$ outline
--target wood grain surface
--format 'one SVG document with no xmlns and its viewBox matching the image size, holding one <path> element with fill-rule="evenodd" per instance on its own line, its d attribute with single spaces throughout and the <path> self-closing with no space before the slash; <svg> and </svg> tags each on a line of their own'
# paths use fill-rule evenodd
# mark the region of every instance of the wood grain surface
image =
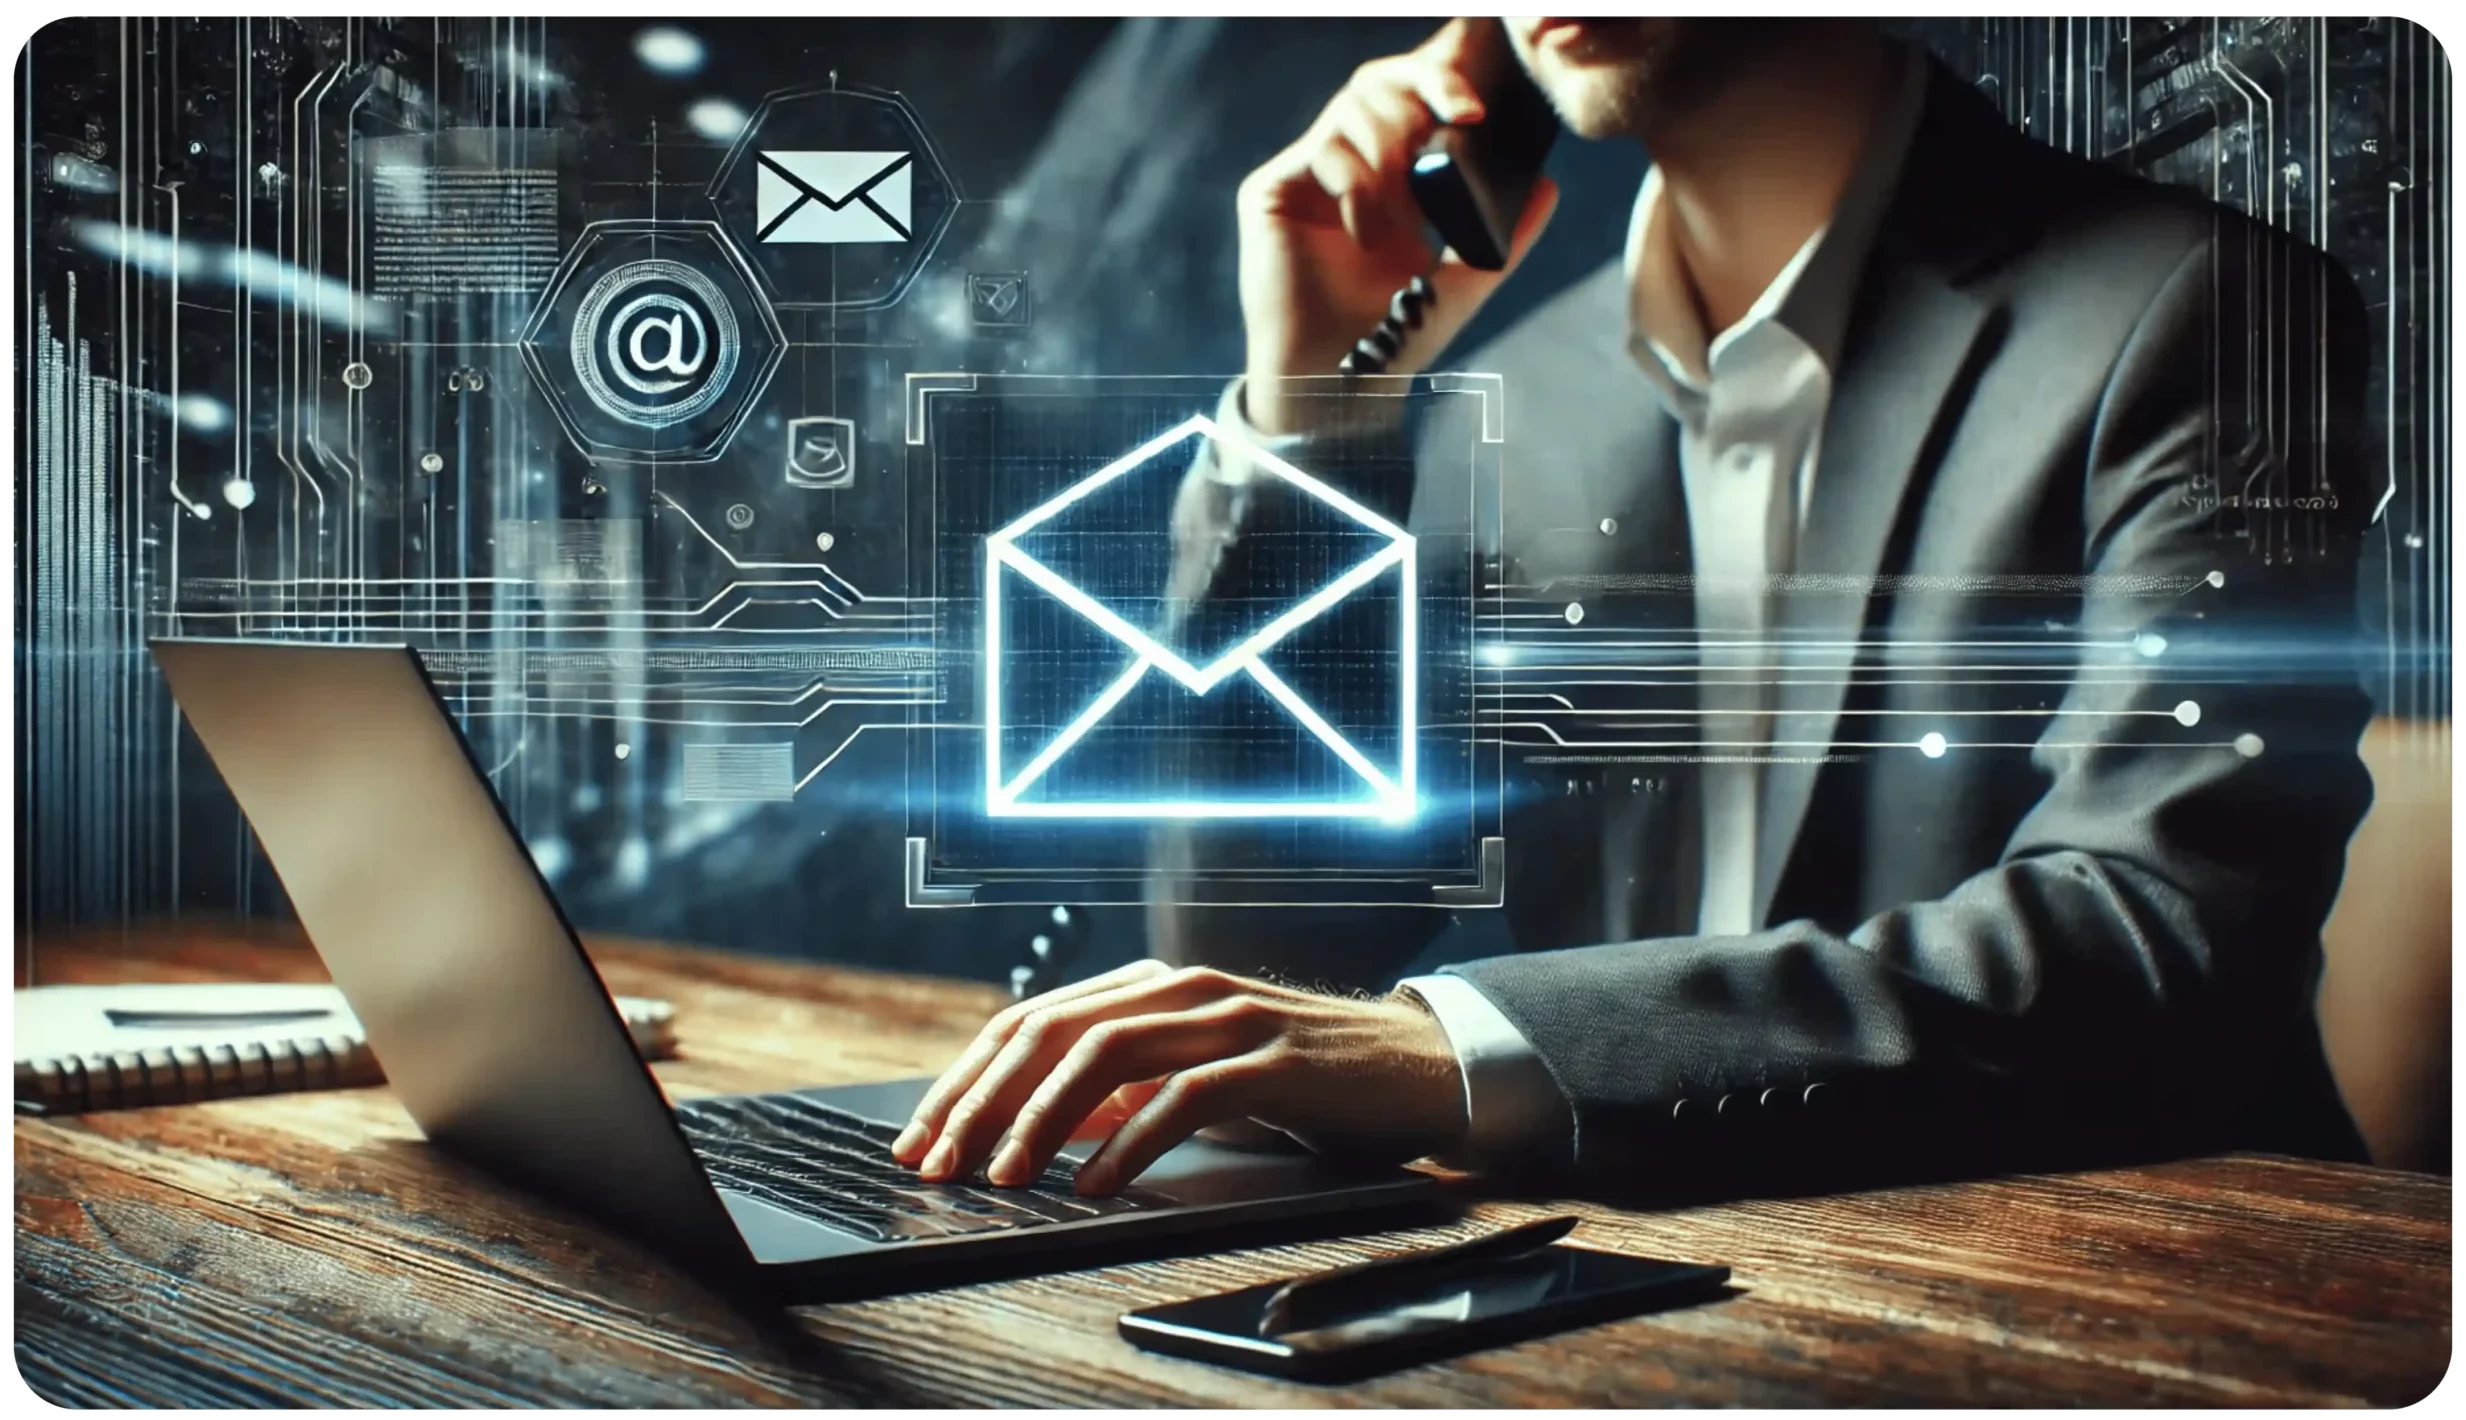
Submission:
<svg viewBox="0 0 2466 1420">
<path fill-rule="evenodd" d="M 126 1406 L 1399 1405 L 2402 1404 L 2429 1394 L 2448 1368 L 2451 1344 L 2448 1184 L 2439 1178 L 2258 1156 L 1646 1213 L 1584 1203 L 1486 1201 L 1448 1227 L 1128 1265 L 773 1315 L 732 1306 L 625 1239 L 537 1205 L 434 1153 L 383 1088 L 16 1122 L 17 1364 L 36 1394 L 61 1404 Z M 1737 1290 L 1727 1300 L 1555 1336 L 1348 1386 L 1302 1387 L 1138 1352 L 1114 1334 L 1117 1313 L 1419 1244 L 1551 1210 L 1581 1213 L 1580 1244 L 1732 1266 Z M 675 1095 L 929 1074 L 1002 999 L 993 989 L 611 941 L 592 946 L 610 989 L 676 1001 L 682 1059 L 655 1067 Z M 186 925 L 20 943 L 18 982 L 319 979 L 316 959 L 285 931 Z"/>
</svg>

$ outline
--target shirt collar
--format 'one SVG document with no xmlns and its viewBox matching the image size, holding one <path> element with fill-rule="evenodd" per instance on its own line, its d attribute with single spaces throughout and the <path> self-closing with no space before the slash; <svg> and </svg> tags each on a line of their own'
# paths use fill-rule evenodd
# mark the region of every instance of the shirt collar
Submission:
<svg viewBox="0 0 2466 1420">
<path fill-rule="evenodd" d="M 1691 408 L 1702 399 L 1712 358 L 1736 334 L 1770 320 L 1793 332 L 1829 368 L 1836 367 L 1857 285 L 1922 114 L 1930 68 L 1920 50 L 1899 43 L 1901 76 L 1829 221 L 1807 240 L 1735 326 L 1708 338 L 1678 263 L 1672 232 L 1661 220 L 1662 175 L 1657 165 L 1648 171 L 1631 219 L 1626 254 L 1630 290 L 1631 346 L 1635 357 L 1677 412 Z"/>
</svg>

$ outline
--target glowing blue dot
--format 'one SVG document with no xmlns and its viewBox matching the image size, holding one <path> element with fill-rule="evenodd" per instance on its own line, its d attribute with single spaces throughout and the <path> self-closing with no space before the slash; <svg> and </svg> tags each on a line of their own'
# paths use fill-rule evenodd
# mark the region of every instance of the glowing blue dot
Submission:
<svg viewBox="0 0 2466 1420">
<path fill-rule="evenodd" d="M 2210 587 L 2214 589 L 2222 589 L 2226 583 L 2225 574 L 2220 570 L 2212 570 L 2205 579 Z"/>
<path fill-rule="evenodd" d="M 2154 632 L 2143 632 L 2136 637 L 2133 644 L 2138 653 L 2147 658 L 2154 658 L 2162 654 L 2167 648 L 2169 642 L 2161 635 Z"/>
<path fill-rule="evenodd" d="M 1580 603 L 1569 603 L 1564 614 L 1566 622 L 1571 625 L 1578 625 L 1584 620 L 1584 612 Z"/>
<path fill-rule="evenodd" d="M 616 759 L 623 761 L 629 758 L 631 750 L 630 744 L 621 742 L 615 745 L 614 754 Z"/>
<path fill-rule="evenodd" d="M 2237 736 L 2233 743 L 2233 747 L 2238 754 L 2247 759 L 2256 758 L 2263 752 L 2264 743 L 2259 735 L 2248 733 Z"/>
<path fill-rule="evenodd" d="M 2200 718 L 2201 712 L 2198 703 L 2188 700 L 2178 704 L 2172 713 L 2181 725 L 2188 727 L 2196 725 Z"/>
<path fill-rule="evenodd" d="M 177 416 L 182 423 L 192 428 L 209 432 L 217 432 L 230 428 L 232 421 L 231 410 L 220 401 L 207 395 L 193 394 L 181 398 L 176 405 Z"/>
<path fill-rule="evenodd" d="M 724 99 L 711 98 L 698 101 L 688 110 L 687 121 L 696 132 L 713 141 L 725 142 L 735 139 L 747 125 L 748 117 L 744 110 L 734 103 Z"/>
<path fill-rule="evenodd" d="M 571 854 L 567 844 L 560 838 L 546 838 L 533 845 L 531 852 L 535 863 L 543 877 L 553 880 L 559 878 L 570 865 Z"/>
<path fill-rule="evenodd" d="M 256 497 L 256 490 L 252 482 L 242 478 L 233 478 L 224 484 L 223 495 L 230 506 L 237 510 L 244 510 L 252 505 Z"/>
<path fill-rule="evenodd" d="M 1483 664 L 1494 666 L 1504 666 L 1512 663 L 1512 650 L 1504 644 L 1490 643 L 1479 647 L 1478 658 Z"/>
<path fill-rule="evenodd" d="M 704 45 L 694 34 L 673 26 L 657 26 L 642 30 L 635 38 L 635 49 L 642 63 L 653 71 L 671 75 L 688 75 L 700 71 L 705 59 Z"/>
<path fill-rule="evenodd" d="M 1928 732 L 1919 741 L 1918 746 L 1922 753 L 1929 758 L 1941 758 L 1949 747 L 1945 736 L 1939 732 Z"/>
</svg>

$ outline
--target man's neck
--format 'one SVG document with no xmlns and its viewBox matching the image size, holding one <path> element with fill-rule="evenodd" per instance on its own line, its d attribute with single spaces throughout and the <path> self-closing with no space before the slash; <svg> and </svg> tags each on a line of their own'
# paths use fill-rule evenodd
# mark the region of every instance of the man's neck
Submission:
<svg viewBox="0 0 2466 1420">
<path fill-rule="evenodd" d="M 1861 25 L 1772 57 L 1664 131 L 1646 136 L 1663 184 L 1665 214 L 1708 332 L 1724 332 L 1742 318 L 1812 235 L 1825 226 L 1855 172 L 1896 80 L 1893 51 L 1881 36 Z"/>
</svg>

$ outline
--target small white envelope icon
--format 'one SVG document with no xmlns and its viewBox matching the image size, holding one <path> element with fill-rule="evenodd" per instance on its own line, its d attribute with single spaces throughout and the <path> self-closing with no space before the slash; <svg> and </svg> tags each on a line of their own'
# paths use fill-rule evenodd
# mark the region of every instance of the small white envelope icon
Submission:
<svg viewBox="0 0 2466 1420">
<path fill-rule="evenodd" d="M 905 242 L 911 236 L 914 154 L 905 152 L 759 151 L 757 155 L 756 223 L 758 240 L 764 243 L 852 244 Z"/>
<path fill-rule="evenodd" d="M 1417 627 L 1416 540 L 1404 529 L 1274 455 L 1236 439 L 1206 417 L 1194 417 L 1132 450 L 986 537 L 983 656 L 987 813 L 995 817 L 1143 819 L 1409 818 L 1416 807 Z M 1258 478 L 1274 477 L 1325 506 L 1343 524 L 1369 533 L 1370 552 L 1214 655 L 1197 659 L 1170 648 L 1018 545 L 1020 539 L 1108 485 L 1156 462 L 1164 452 L 1194 437 L 1211 441 L 1219 453 L 1248 459 Z M 1194 696 L 1206 696 L 1236 676 L 1257 684 L 1309 737 L 1324 745 L 1359 781 L 1358 793 L 1165 798 L 1142 796 L 1130 802 L 1046 792 L 1024 798 L 1153 672 L 1160 672 Z M 1390 572 L 1401 578 L 1393 631 L 1400 670 L 1392 762 L 1377 764 L 1268 664 L 1268 653 Z M 1004 597 L 1033 596 L 1039 590 L 1131 655 L 1130 665 L 1015 770 L 1003 762 L 1005 658 L 1037 650 L 1004 644 Z"/>
</svg>

